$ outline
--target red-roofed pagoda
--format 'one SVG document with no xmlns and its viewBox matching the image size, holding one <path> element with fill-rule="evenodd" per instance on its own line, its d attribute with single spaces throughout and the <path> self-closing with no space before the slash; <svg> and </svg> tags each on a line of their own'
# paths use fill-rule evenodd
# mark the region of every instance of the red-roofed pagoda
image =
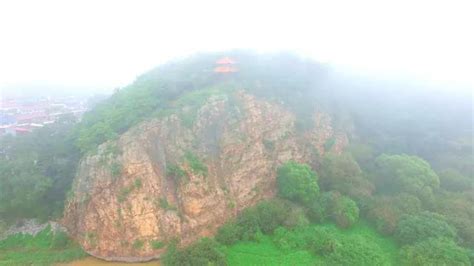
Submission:
<svg viewBox="0 0 474 266">
<path fill-rule="evenodd" d="M 214 72 L 219 73 L 231 73 L 236 72 L 239 70 L 235 67 L 236 61 L 228 57 L 224 57 L 216 61 L 217 67 L 215 67 Z"/>
</svg>

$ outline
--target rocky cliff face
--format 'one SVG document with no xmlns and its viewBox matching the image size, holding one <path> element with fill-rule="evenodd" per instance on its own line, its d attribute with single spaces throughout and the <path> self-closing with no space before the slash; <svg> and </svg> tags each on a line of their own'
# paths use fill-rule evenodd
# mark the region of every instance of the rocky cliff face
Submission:
<svg viewBox="0 0 474 266">
<path fill-rule="evenodd" d="M 81 161 L 70 198 L 67 204 L 63 221 L 69 232 L 91 255 L 109 260 L 130 261 L 143 261 L 158 257 L 166 250 L 166 244 L 175 239 L 180 239 L 180 245 L 187 245 L 200 237 L 212 235 L 220 225 L 243 209 L 276 194 L 275 179 L 276 169 L 280 164 L 289 160 L 310 163 L 317 167 L 318 158 L 329 149 L 339 153 L 347 141 L 345 135 L 334 131 L 329 117 L 322 113 L 314 114 L 314 127 L 310 130 L 303 131 L 297 129 L 295 115 L 279 105 L 260 100 L 242 92 L 224 97 L 212 97 L 197 111 L 192 126 L 184 124 L 178 115 L 170 115 L 145 122 L 131 129 L 116 140 L 101 145 L 96 154 L 87 156 Z"/>
</svg>

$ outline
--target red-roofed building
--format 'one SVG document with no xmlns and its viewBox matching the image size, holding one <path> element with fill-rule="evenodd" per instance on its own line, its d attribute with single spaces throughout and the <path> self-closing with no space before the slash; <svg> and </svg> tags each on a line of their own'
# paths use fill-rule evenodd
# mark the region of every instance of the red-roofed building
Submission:
<svg viewBox="0 0 474 266">
<path fill-rule="evenodd" d="M 235 64 L 236 62 L 232 59 L 228 57 L 223 57 L 225 58 L 222 58 L 216 61 L 216 64 L 220 65 L 224 65 Z"/>
<path fill-rule="evenodd" d="M 236 63 L 236 61 L 228 57 L 224 57 L 216 61 L 217 67 L 214 68 L 214 72 L 219 73 L 231 73 L 236 72 L 239 70 L 234 66 Z"/>
</svg>

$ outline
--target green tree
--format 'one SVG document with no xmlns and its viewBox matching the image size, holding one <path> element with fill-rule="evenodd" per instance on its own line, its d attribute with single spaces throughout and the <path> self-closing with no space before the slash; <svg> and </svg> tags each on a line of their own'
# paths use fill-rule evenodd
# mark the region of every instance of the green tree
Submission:
<svg viewBox="0 0 474 266">
<path fill-rule="evenodd" d="M 317 182 L 318 178 L 315 172 L 313 172 L 309 166 L 305 164 L 301 164 L 291 161 L 284 164 L 278 168 L 277 175 L 278 192 L 281 197 L 304 204 L 308 204 L 313 201 L 316 200 L 319 194 L 319 188 Z"/>
<path fill-rule="evenodd" d="M 333 215 L 335 223 L 339 226 L 343 228 L 347 228 L 351 226 L 359 220 L 359 209 L 356 203 L 348 197 L 342 196 L 335 203 L 332 216 Z"/>
<path fill-rule="evenodd" d="M 464 248 L 458 246 L 452 239 L 440 238 L 431 238 L 418 242 L 416 244 L 403 247 L 400 253 L 401 263 L 403 265 L 417 266 L 428 265 L 471 265 L 469 260 L 468 253 Z"/>
<path fill-rule="evenodd" d="M 391 234 L 395 232 L 399 221 L 402 216 L 408 214 L 414 214 L 420 212 L 422 209 L 420 200 L 416 197 L 412 195 L 404 193 L 402 193 L 396 196 L 378 196 L 371 198 L 370 202 L 368 205 L 367 217 L 372 221 L 378 231 L 383 234 Z"/>
<path fill-rule="evenodd" d="M 474 247 L 474 191 L 470 190 L 463 193 L 453 193 L 445 192 L 437 194 L 436 211 L 444 216 L 448 222 L 456 228 L 463 245 Z"/>
<path fill-rule="evenodd" d="M 436 238 L 443 237 L 453 239 L 456 237 L 456 233 L 455 229 L 446 222 L 443 216 L 435 213 L 429 212 L 421 212 L 423 213 L 403 216 L 399 223 L 395 234 L 395 238 L 403 245 L 410 244 L 430 238 Z"/>
<path fill-rule="evenodd" d="M 400 155 L 393 155 L 381 154 L 376 160 L 376 164 L 378 168 L 377 177 L 377 190 L 383 193 L 391 193 L 393 194 L 403 192 L 418 196 L 425 202 L 431 202 L 433 199 L 433 190 L 439 188 L 439 178 L 435 172 L 431 168 L 428 162 L 416 156 L 412 156 L 404 154 Z"/>
<path fill-rule="evenodd" d="M 371 195 L 374 190 L 374 186 L 363 174 L 358 164 L 349 153 L 345 153 L 341 155 L 328 153 L 323 158 L 319 172 L 320 176 L 319 183 L 323 190 L 336 190 L 355 199 L 365 199 L 371 196 Z"/>
<path fill-rule="evenodd" d="M 351 226 L 359 220 L 359 209 L 357 205 L 353 200 L 348 197 L 342 195 L 336 191 L 330 191 L 322 194 L 320 198 L 320 208 L 319 210 L 322 214 L 323 219 L 329 218 L 340 227 L 347 228 Z"/>
<path fill-rule="evenodd" d="M 458 192 L 466 191 L 474 188 L 474 179 L 471 179 L 466 176 L 463 175 L 458 171 L 454 169 L 446 169 L 444 170 L 439 172 L 440 181 L 441 183 L 441 187 L 449 191 Z"/>
</svg>

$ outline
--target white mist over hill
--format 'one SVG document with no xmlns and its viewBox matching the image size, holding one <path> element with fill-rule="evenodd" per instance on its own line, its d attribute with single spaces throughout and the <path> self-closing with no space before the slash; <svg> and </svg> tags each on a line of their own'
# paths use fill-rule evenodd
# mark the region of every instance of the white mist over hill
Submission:
<svg viewBox="0 0 474 266">
<path fill-rule="evenodd" d="M 2 37 L 0 44 L 0 89 L 14 90 L 27 84 L 52 84 L 56 86 L 100 89 L 110 91 L 114 88 L 128 84 L 139 74 L 170 59 L 202 51 L 216 51 L 240 48 L 261 51 L 289 50 L 355 73 L 363 73 L 374 76 L 407 77 L 438 84 L 449 84 L 450 89 L 458 86 L 473 89 L 474 81 L 471 71 L 474 67 L 473 36 L 470 32 L 474 21 L 470 11 L 473 7 L 472 1 L 293 1 L 289 2 L 271 1 L 164 1 L 78 1 L 74 3 L 54 0 L 38 1 L 21 0 L 0 2 L 0 30 Z"/>
</svg>

